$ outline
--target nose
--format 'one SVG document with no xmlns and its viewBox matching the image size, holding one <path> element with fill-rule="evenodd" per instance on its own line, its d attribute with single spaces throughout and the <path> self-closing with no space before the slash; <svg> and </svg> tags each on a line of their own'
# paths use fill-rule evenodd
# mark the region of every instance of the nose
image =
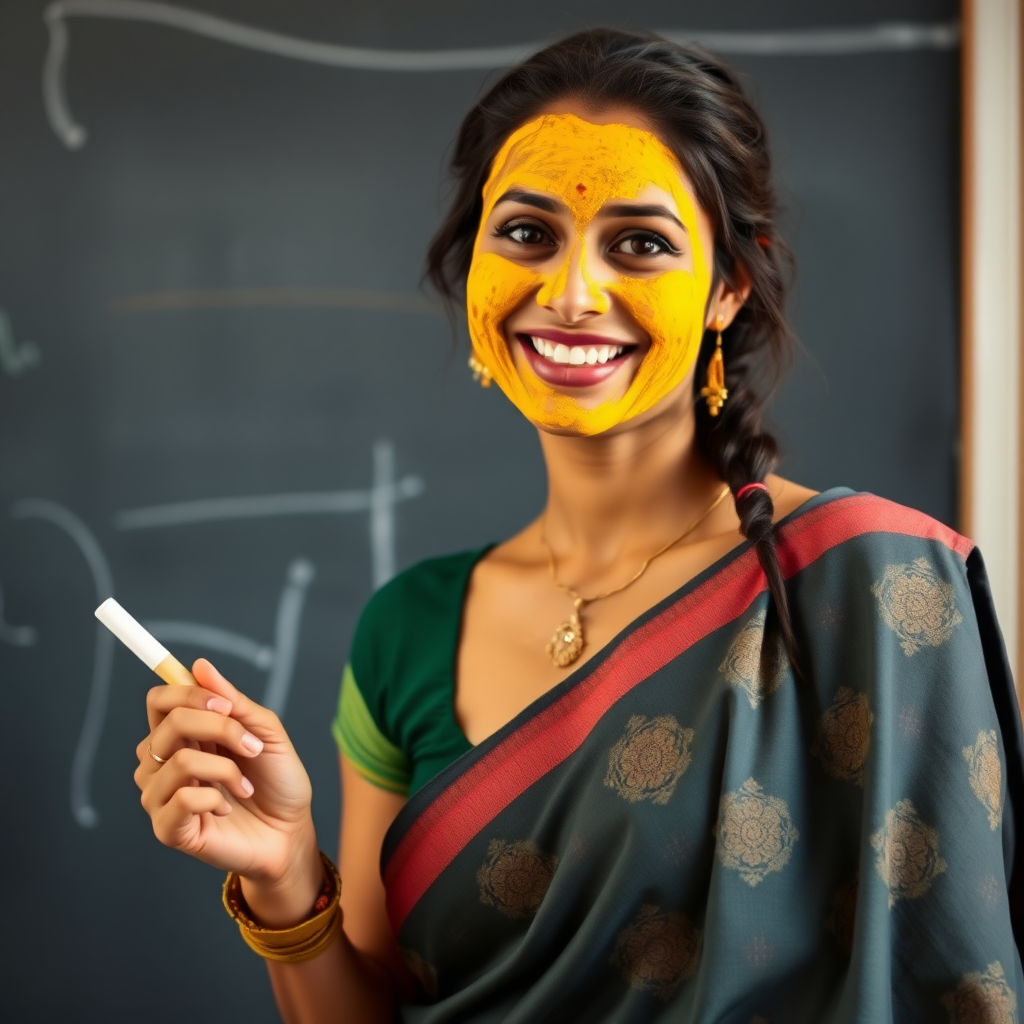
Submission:
<svg viewBox="0 0 1024 1024">
<path fill-rule="evenodd" d="M 559 267 L 554 270 L 537 292 L 536 302 L 559 316 L 563 323 L 570 324 L 594 315 L 605 313 L 610 309 L 610 300 L 601 286 L 588 271 L 586 249 L 581 243 L 572 249 Z"/>
</svg>

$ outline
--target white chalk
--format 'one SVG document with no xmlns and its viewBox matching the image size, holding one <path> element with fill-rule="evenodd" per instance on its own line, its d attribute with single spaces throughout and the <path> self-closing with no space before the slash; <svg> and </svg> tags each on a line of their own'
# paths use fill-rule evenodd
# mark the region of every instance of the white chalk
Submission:
<svg viewBox="0 0 1024 1024">
<path fill-rule="evenodd" d="M 141 660 L 152 670 L 169 655 L 169 651 L 125 610 L 114 598 L 108 598 L 95 611 L 96 617 Z"/>
<path fill-rule="evenodd" d="M 195 680 L 184 666 L 153 636 L 113 598 L 108 598 L 95 611 L 96 618 L 103 624 L 143 662 L 167 683 L 179 685 L 195 685 Z"/>
</svg>

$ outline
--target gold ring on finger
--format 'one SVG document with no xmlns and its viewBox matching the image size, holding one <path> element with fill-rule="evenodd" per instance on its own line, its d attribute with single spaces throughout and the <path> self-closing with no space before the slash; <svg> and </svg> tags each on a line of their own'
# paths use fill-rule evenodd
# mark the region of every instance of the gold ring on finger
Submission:
<svg viewBox="0 0 1024 1024">
<path fill-rule="evenodd" d="M 163 758 L 157 755 L 152 751 L 151 744 L 147 744 L 147 750 L 151 758 L 159 764 L 165 764 L 170 758 Z"/>
</svg>

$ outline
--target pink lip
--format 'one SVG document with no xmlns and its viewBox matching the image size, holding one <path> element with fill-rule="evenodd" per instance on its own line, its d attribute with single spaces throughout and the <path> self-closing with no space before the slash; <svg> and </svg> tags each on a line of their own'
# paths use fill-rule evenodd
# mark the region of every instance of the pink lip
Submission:
<svg viewBox="0 0 1024 1024">
<path fill-rule="evenodd" d="M 516 337 L 534 373 L 546 383 L 561 387 L 588 387 L 603 382 L 620 369 L 629 354 L 628 350 L 619 356 L 604 363 L 578 365 L 556 364 L 548 360 L 536 352 L 527 335 Z M 609 345 L 622 343 L 592 335 L 569 335 L 561 331 L 534 331 L 532 336 L 557 343 L 583 345 Z"/>
</svg>

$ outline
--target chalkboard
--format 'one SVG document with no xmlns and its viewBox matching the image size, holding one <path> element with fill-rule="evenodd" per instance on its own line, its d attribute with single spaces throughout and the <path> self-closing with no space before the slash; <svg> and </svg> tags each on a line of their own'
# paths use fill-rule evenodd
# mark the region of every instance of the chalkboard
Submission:
<svg viewBox="0 0 1024 1024">
<path fill-rule="evenodd" d="M 372 588 L 417 559 L 509 536 L 541 507 L 545 486 L 535 435 L 497 391 L 474 387 L 444 319 L 418 286 L 426 244 L 441 212 L 445 158 L 460 118 L 500 66 L 539 42 L 592 23 L 661 29 L 717 47 L 747 73 L 771 129 L 800 283 L 791 312 L 807 353 L 775 403 L 791 476 L 818 489 L 841 483 L 882 494 L 952 521 L 956 486 L 957 385 L 958 49 L 954 0 L 676 2 L 377 0 L 341 4 L 300 0 L 185 0 L 168 6 L 110 0 L 6 0 L 0 9 L 0 676 L 2 680 L 6 982 L 0 1010 L 9 1021 L 276 1021 L 265 973 L 220 907 L 218 873 L 158 845 L 131 781 L 151 674 L 95 625 L 91 610 L 111 592 L 184 660 L 208 653 L 245 692 L 279 708 L 314 781 L 316 822 L 323 846 L 334 848 L 339 810 L 336 757 L 328 728 L 354 622 Z"/>
</svg>

